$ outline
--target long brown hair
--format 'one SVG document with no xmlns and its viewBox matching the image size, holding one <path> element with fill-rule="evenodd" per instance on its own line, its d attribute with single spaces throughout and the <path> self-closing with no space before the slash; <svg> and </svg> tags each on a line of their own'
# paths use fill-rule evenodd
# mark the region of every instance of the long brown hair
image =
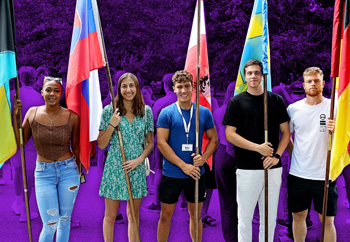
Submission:
<svg viewBox="0 0 350 242">
<path fill-rule="evenodd" d="M 118 83 L 118 87 L 116 99 L 116 105 L 119 110 L 120 114 L 123 116 L 125 115 L 127 111 L 124 106 L 123 101 L 123 97 L 121 94 L 121 85 L 123 80 L 127 78 L 129 78 L 133 80 L 135 85 L 136 90 L 136 94 L 134 98 L 132 109 L 132 113 L 138 116 L 143 116 L 144 114 L 144 106 L 145 106 L 142 94 L 140 89 L 139 82 L 137 78 L 134 74 L 130 73 L 125 73 L 119 78 Z"/>
</svg>

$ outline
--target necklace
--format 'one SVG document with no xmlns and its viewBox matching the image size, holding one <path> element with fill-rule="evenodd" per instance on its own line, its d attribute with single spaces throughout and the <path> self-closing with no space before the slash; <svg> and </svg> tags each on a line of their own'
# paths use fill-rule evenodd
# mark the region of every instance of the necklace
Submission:
<svg viewBox="0 0 350 242">
<path fill-rule="evenodd" d="M 48 117 L 47 113 L 45 111 L 45 114 L 48 120 L 49 120 L 52 126 L 52 123 L 58 119 L 62 113 L 62 110 L 64 109 L 61 108 L 60 112 L 56 118 L 52 120 Z"/>
</svg>

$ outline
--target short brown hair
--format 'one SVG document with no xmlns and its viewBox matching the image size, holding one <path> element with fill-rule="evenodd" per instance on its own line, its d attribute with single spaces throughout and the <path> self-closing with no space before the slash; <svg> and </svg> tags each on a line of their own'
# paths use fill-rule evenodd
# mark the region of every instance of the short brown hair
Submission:
<svg viewBox="0 0 350 242">
<path fill-rule="evenodd" d="M 192 74 L 185 70 L 183 70 L 179 71 L 175 72 L 175 73 L 172 77 L 173 84 L 175 85 L 175 83 L 179 83 L 187 81 L 190 81 L 192 86 L 193 86 L 193 78 Z"/>
<path fill-rule="evenodd" d="M 248 60 L 244 66 L 244 76 L 246 73 L 246 68 L 250 66 L 257 65 L 260 67 L 261 71 L 262 74 L 263 70 L 263 66 L 261 61 L 255 59 L 251 59 L 249 60 Z"/>
<path fill-rule="evenodd" d="M 320 74 L 320 75 L 323 79 L 323 71 L 318 67 L 310 67 L 306 69 L 305 70 L 303 73 L 303 79 L 306 76 L 308 76 L 316 74 Z"/>
</svg>

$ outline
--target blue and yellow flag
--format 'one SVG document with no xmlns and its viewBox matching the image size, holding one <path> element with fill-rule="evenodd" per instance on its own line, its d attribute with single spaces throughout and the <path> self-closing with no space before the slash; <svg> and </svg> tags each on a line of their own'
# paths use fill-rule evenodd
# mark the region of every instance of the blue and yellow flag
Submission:
<svg viewBox="0 0 350 242">
<path fill-rule="evenodd" d="M 250 22 L 242 55 L 237 79 L 236 83 L 235 94 L 241 93 L 247 90 L 247 84 L 244 78 L 244 66 L 247 61 L 251 59 L 256 59 L 263 62 L 263 70 L 264 74 L 268 74 L 267 77 L 267 90 L 271 91 L 271 76 L 269 75 L 270 71 L 270 52 L 268 31 L 267 20 L 267 0 L 255 0 Z"/>
<path fill-rule="evenodd" d="M 0 116 L 1 114 L 0 123 L 1 130 L 0 141 L 0 166 L 16 152 L 17 148 L 11 120 L 11 108 L 9 84 L 9 80 L 17 76 L 15 50 L 15 42 L 13 30 L 14 19 L 13 10 L 13 0 L 1 0 L 0 5 L 0 27 L 1 31 L 0 42 L 0 64 L 1 68 L 0 77 Z"/>
</svg>

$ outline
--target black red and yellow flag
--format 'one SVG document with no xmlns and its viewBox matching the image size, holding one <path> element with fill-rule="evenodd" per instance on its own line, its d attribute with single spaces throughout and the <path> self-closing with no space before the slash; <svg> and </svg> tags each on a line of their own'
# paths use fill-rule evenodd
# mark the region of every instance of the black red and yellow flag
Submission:
<svg viewBox="0 0 350 242">
<path fill-rule="evenodd" d="M 337 85 L 338 89 L 338 104 L 336 120 L 336 126 L 334 136 L 331 158 L 331 172 L 330 176 L 333 181 L 340 175 L 345 166 L 350 165 L 350 84 L 350 58 L 349 60 L 350 52 L 350 0 L 336 0 L 335 5 L 333 31 L 332 54 L 331 77 L 339 77 Z"/>
</svg>

